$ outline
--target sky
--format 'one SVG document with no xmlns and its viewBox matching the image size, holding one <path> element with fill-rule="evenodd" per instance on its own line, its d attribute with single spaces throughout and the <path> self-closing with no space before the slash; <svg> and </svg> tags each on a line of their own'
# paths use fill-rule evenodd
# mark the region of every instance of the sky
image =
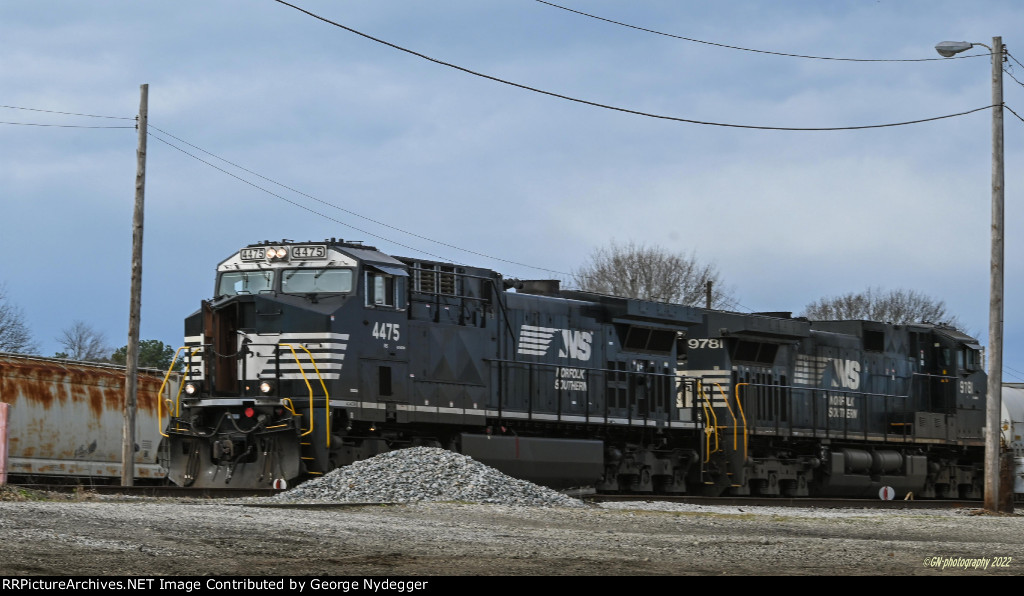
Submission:
<svg viewBox="0 0 1024 596">
<path fill-rule="evenodd" d="M 967 331 L 988 345 L 992 199 L 992 78 L 988 49 L 979 46 L 957 59 L 939 59 L 934 44 L 947 40 L 985 43 L 1001 35 L 1010 55 L 1003 78 L 1005 106 L 1024 117 L 1024 37 L 1024 10 L 1013 0 L 660 1 L 561 0 L 558 7 L 534 0 L 418 2 L 407 0 L 294 0 L 294 5 L 343 26 L 332 25 L 275 0 L 143 2 L 124 0 L 0 2 L 0 227 L 0 283 L 27 323 L 43 356 L 60 351 L 60 332 L 80 320 L 103 333 L 112 348 L 127 344 L 128 324 L 140 85 L 149 85 L 141 337 L 181 346 L 184 319 L 212 295 L 216 264 L 247 244 L 265 240 L 342 238 L 373 245 L 385 252 L 487 267 L 520 279 L 568 278 L 599 247 L 633 241 L 712 263 L 744 312 L 800 310 L 820 298 L 877 288 L 914 290 L 943 301 Z M 1024 120 L 1006 110 L 1004 381 L 1024 381 L 1024 239 L 1021 234 Z M 756 128 L 847 128 L 914 121 L 973 111 L 969 114 L 908 125 L 821 132 Z"/>
</svg>

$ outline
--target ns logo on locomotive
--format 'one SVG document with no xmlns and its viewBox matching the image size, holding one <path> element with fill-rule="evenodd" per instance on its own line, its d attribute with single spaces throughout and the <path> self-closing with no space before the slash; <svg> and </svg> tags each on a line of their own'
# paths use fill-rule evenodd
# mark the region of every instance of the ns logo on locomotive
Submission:
<svg viewBox="0 0 1024 596">
<path fill-rule="evenodd" d="M 923 497 L 981 497 L 985 376 L 976 340 L 942 325 L 793 319 L 786 313 L 742 314 L 559 289 L 557 282 L 507 280 L 489 269 L 389 256 L 369 246 L 332 239 L 321 242 L 267 242 L 247 246 L 218 265 L 214 296 L 185 320 L 185 389 L 161 411 L 164 462 L 173 483 L 201 487 L 284 487 L 381 452 L 415 445 L 453 449 L 513 476 L 558 488 L 592 486 L 601 491 L 683 493 L 707 495 L 871 496 L 882 486 Z"/>
</svg>

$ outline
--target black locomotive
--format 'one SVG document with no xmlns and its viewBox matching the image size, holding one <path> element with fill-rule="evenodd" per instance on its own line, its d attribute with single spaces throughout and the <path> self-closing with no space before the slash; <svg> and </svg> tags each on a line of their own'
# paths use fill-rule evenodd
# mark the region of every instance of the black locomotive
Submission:
<svg viewBox="0 0 1024 596">
<path fill-rule="evenodd" d="M 451 448 L 512 475 L 558 488 L 592 486 L 601 491 L 716 495 L 873 496 L 884 487 L 921 497 L 981 497 L 985 379 L 978 342 L 946 326 L 926 324 L 896 325 L 867 321 L 811 322 L 782 313 L 742 314 L 563 290 L 554 281 L 511 281 L 488 269 L 384 255 L 372 247 L 330 239 L 321 243 L 265 242 L 245 247 L 218 265 L 215 296 L 185 320 L 185 392 L 167 405 L 163 455 L 172 482 L 199 487 L 281 487 L 388 450 L 417 445 Z"/>
</svg>

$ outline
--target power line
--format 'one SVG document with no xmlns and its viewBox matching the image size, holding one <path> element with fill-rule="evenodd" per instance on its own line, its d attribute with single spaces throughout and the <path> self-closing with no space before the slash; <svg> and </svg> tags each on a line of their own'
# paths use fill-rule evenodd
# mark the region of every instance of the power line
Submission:
<svg viewBox="0 0 1024 596">
<path fill-rule="evenodd" d="M 1024 381 L 1024 372 L 1019 371 L 1007 366 L 1004 362 L 1003 367 L 1003 373 L 1009 373 L 1009 375 L 1018 379 L 1019 380 Z"/>
<path fill-rule="evenodd" d="M 1011 108 L 1008 106 L 1004 104 L 1004 108 L 1008 110 L 1021 120 L 1024 123 L 1024 119 Z"/>
<path fill-rule="evenodd" d="M 0 121 L 0 124 L 25 126 L 46 127 L 74 128 L 97 129 L 134 129 L 136 126 L 96 126 L 74 125 L 51 124 L 18 122 Z"/>
<path fill-rule="evenodd" d="M 1024 83 L 1023 83 L 1014 76 L 1011 70 L 1004 67 L 1003 72 L 1016 82 L 1023 87 L 1024 87 Z"/>
<path fill-rule="evenodd" d="M 153 133 L 148 133 L 149 136 L 221 172 L 274 197 L 314 214 L 367 235 L 383 240 L 387 241 L 411 250 L 419 250 L 409 246 L 405 245 L 356 227 L 309 208 L 299 203 L 282 196 L 245 179 L 195 155 L 181 148 Z M 449 260 L 425 251 L 420 251 L 433 257 L 444 260 Z"/>
<path fill-rule="evenodd" d="M 994 106 L 986 106 L 958 113 L 901 122 L 869 125 L 838 127 L 784 127 L 736 124 L 705 121 L 648 113 L 599 103 L 572 97 L 524 85 L 475 71 L 422 54 L 361 32 L 281 0 L 275 1 L 329 24 L 376 42 L 429 61 L 479 77 L 526 90 L 574 102 L 610 110 L 658 119 L 695 124 L 723 127 L 748 129 L 804 132 L 817 131 L 859 130 L 900 126 L 928 122 L 961 116 L 989 108 Z"/>
<path fill-rule="evenodd" d="M 1004 46 L 1004 51 L 1005 55 L 1009 56 L 1015 62 L 1019 65 L 1023 67 L 1024 67 L 1024 64 L 1020 63 L 1009 51 L 1005 50 Z"/>
<path fill-rule="evenodd" d="M 135 117 L 122 117 L 99 115 L 79 113 L 59 111 L 40 109 L 23 107 L 4 105 L 0 105 L 0 108 L 21 110 L 67 115 L 97 118 L 129 120 L 135 120 Z"/>
<path fill-rule="evenodd" d="M 872 59 L 829 57 L 796 54 L 754 49 L 706 41 L 662 32 L 621 22 L 580 11 L 542 0 L 535 0 L 539 3 L 580 15 L 629 28 L 667 37 L 724 48 L 773 55 L 809 59 L 856 62 L 909 62 L 942 61 L 948 60 L 948 58 L 898 59 Z M 970 58 L 990 55 L 986 54 L 955 56 L 955 58 Z"/>
<path fill-rule="evenodd" d="M 218 156 L 195 145 L 177 137 L 150 124 L 149 127 L 221 161 L 271 183 L 328 206 L 387 228 L 413 236 L 417 238 L 484 258 L 537 270 L 566 275 L 570 274 L 497 257 L 474 251 L 432 239 L 364 216 L 287 186 Z M 307 207 L 249 181 L 237 175 L 215 165 L 151 133 L 151 137 L 215 169 L 247 184 L 259 190 L 309 212 L 372 237 L 445 261 L 454 262 L 453 260 L 416 248 L 354 226 Z"/>
<path fill-rule="evenodd" d="M 326 201 L 281 183 L 216 155 L 150 124 L 151 127 L 170 137 L 212 157 L 273 184 L 320 203 L 373 223 L 426 241 L 481 257 L 527 267 L 532 266 L 481 253 L 440 241 L 379 221 Z M 547 269 L 536 268 L 546 271 L 552 271 Z"/>
</svg>

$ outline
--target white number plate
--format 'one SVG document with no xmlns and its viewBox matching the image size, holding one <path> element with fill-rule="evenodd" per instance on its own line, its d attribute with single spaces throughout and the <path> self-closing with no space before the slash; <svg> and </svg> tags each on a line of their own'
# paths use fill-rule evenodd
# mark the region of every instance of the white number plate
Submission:
<svg viewBox="0 0 1024 596">
<path fill-rule="evenodd" d="M 327 249 L 325 245 L 313 245 L 311 246 L 295 246 L 291 248 L 291 255 L 293 259 L 300 260 L 313 260 L 326 259 L 327 253 Z"/>
</svg>

